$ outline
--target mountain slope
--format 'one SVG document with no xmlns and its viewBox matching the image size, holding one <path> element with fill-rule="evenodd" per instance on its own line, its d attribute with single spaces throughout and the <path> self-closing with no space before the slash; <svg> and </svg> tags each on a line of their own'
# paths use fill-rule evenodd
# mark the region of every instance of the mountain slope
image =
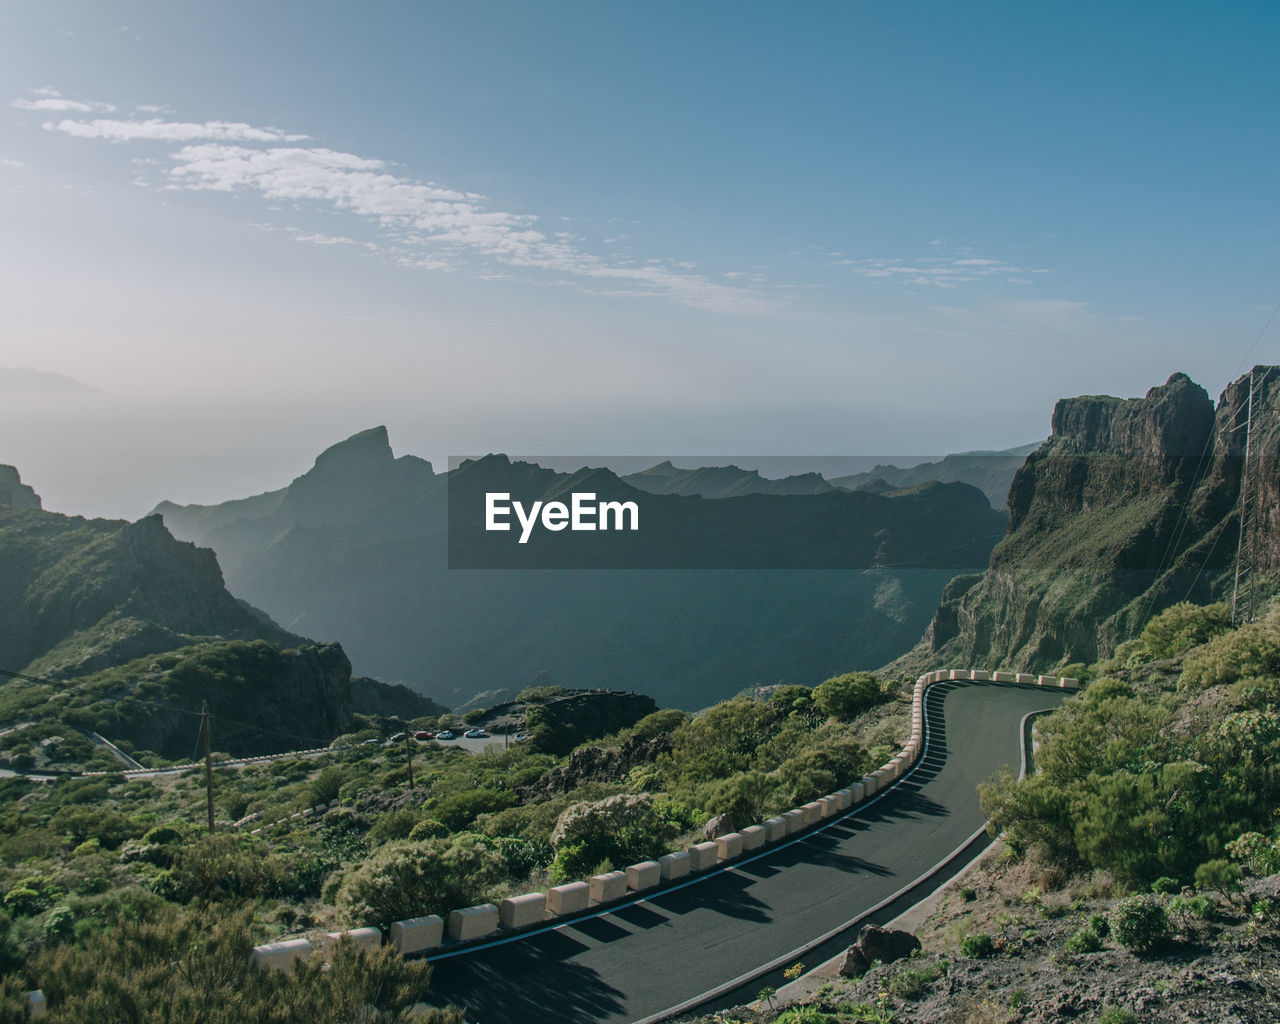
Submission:
<svg viewBox="0 0 1280 1024">
<path fill-rule="evenodd" d="M 1238 535 L 1237 517 L 1249 377 L 1232 382 L 1215 409 L 1204 390 L 1180 372 L 1139 400 L 1089 396 L 1058 401 L 1053 414 L 1051 436 L 1017 472 L 1009 491 L 1010 531 L 994 551 L 983 576 L 954 581 L 919 646 L 890 667 L 901 671 L 942 661 L 992 668 L 1016 665 L 1041 670 L 1068 662 L 1092 662 L 1109 655 L 1119 643 L 1137 634 L 1151 615 L 1183 599 L 1203 603 L 1230 597 Z M 1256 545 L 1259 587 L 1270 593 L 1280 564 L 1280 493 L 1275 471 L 1280 454 L 1280 372 L 1259 366 L 1254 404 L 1255 443 L 1262 452 Z"/>
</svg>

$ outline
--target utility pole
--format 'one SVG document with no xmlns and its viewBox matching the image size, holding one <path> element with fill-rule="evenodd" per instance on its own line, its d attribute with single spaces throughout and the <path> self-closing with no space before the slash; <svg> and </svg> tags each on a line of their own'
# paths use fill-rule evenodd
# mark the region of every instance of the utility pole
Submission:
<svg viewBox="0 0 1280 1024">
<path fill-rule="evenodd" d="M 413 745 L 415 741 L 407 730 L 405 736 L 408 770 L 408 782 L 410 790 L 414 788 L 413 765 Z"/>
<path fill-rule="evenodd" d="M 209 833 L 213 835 L 215 828 L 213 793 L 213 780 L 212 773 L 211 750 L 210 717 L 206 699 L 202 704 L 202 720 L 204 743 L 206 787 L 207 793 L 207 812 Z"/>
</svg>

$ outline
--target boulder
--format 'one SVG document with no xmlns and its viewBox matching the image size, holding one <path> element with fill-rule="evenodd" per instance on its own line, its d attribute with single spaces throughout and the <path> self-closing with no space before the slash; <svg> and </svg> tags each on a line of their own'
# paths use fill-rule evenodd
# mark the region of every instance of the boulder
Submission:
<svg viewBox="0 0 1280 1024">
<path fill-rule="evenodd" d="M 919 941 L 912 933 L 903 930 L 885 929 L 873 924 L 865 927 L 861 932 L 854 946 L 868 965 L 877 961 L 886 964 L 908 957 L 922 947 Z"/>
<path fill-rule="evenodd" d="M 731 816 L 727 814 L 721 814 L 712 818 L 704 825 L 703 830 L 704 835 L 708 841 L 714 840 L 726 835 L 737 831 Z"/>
</svg>

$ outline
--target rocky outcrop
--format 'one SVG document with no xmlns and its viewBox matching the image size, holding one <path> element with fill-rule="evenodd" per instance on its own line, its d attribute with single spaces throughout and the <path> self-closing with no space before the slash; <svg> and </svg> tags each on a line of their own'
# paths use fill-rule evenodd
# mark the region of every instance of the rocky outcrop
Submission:
<svg viewBox="0 0 1280 1024">
<path fill-rule="evenodd" d="M 0 506 L 16 509 L 37 510 L 42 508 L 41 499 L 30 486 L 23 484 L 16 468 L 8 465 L 0 465 Z"/>
<path fill-rule="evenodd" d="M 532 786 L 521 789 L 519 793 L 523 802 L 546 799 L 559 794 L 572 792 L 587 782 L 618 782 L 625 779 L 632 768 L 653 763 L 662 754 L 670 753 L 672 749 L 671 735 L 661 735 L 647 740 L 632 736 L 624 741 L 619 748 L 606 748 L 594 745 L 579 746 L 571 752 L 566 763 L 547 772 Z"/>
<path fill-rule="evenodd" d="M 1041 672 L 1073 661 L 1093 662 L 1142 629 L 1149 617 L 1179 600 L 1207 602 L 1229 596 L 1239 528 L 1237 518 L 1249 377 L 1232 382 L 1214 408 L 1204 389 L 1179 372 L 1138 400 L 1093 396 L 1060 400 L 1053 411 L 1051 436 L 1016 473 L 1009 492 L 1010 525 L 980 580 L 959 579 L 947 590 L 920 645 L 890 668 L 910 672 L 947 661 L 994 670 L 1012 666 Z M 1256 533 L 1258 580 L 1269 590 L 1280 566 L 1280 495 L 1275 470 L 1280 453 L 1280 368 L 1257 367 L 1255 372 L 1254 443 L 1261 452 Z"/>
</svg>

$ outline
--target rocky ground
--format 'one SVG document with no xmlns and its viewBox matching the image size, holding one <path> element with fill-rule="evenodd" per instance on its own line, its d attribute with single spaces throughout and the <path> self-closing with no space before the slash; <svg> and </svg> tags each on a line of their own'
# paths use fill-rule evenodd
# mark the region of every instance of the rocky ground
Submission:
<svg viewBox="0 0 1280 1024">
<path fill-rule="evenodd" d="M 688 1024 L 805 1024 L 873 1022 L 880 1024 L 1053 1024 L 1070 1021 L 1110 1024 L 1217 1022 L 1224 1024 L 1277 1024 L 1280 1020 L 1280 876 L 1246 879 L 1239 892 L 1192 894 L 1189 890 L 1156 898 L 1168 916 L 1168 935 L 1141 954 L 1122 946 L 1110 924 L 1125 899 L 1105 876 L 1065 877 L 1061 872 L 1013 859 L 1000 847 L 931 901 L 893 924 L 912 928 L 922 947 L 916 954 L 892 963 L 875 964 L 860 977 L 841 977 L 840 968 L 856 974 L 857 956 L 836 959 L 781 990 L 773 999 L 699 1018 Z M 1108 931 L 1095 952 L 1072 951 L 1090 943 L 1072 937 L 1091 928 Z"/>
</svg>

